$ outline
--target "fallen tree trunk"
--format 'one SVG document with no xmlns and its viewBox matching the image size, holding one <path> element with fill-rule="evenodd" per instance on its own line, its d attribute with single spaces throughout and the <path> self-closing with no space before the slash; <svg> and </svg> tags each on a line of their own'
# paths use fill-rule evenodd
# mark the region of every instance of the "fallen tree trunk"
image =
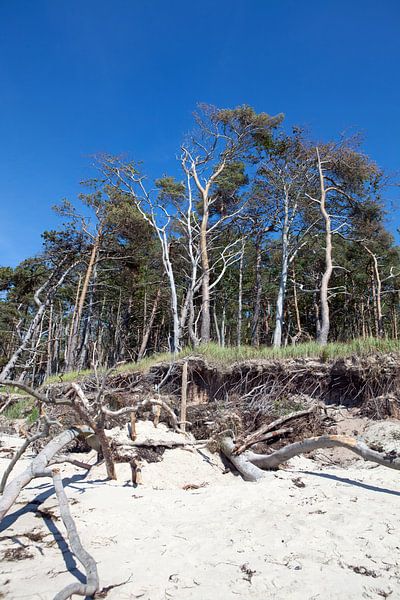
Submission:
<svg viewBox="0 0 400 600">
<path fill-rule="evenodd" d="M 318 437 L 314 437 L 290 444 L 269 454 L 258 454 L 251 451 L 247 451 L 239 455 L 235 455 L 235 445 L 232 438 L 226 437 L 222 439 L 220 447 L 224 454 L 243 476 L 244 480 L 256 481 L 263 476 L 263 471 L 268 470 L 275 469 L 290 459 L 301 454 L 305 454 L 318 449 L 341 447 L 345 448 L 356 454 L 364 459 L 392 469 L 400 470 L 400 457 L 395 453 L 386 454 L 375 451 L 359 440 L 347 436 L 337 435 L 323 435 Z"/>
<path fill-rule="evenodd" d="M 50 462 L 54 457 L 62 448 L 79 435 L 80 431 L 74 427 L 64 431 L 50 441 L 32 461 L 26 469 L 9 483 L 5 488 L 2 496 L 0 500 L 0 521 L 2 520 L 16 500 L 19 494 L 25 486 L 29 484 L 32 479 L 43 475 Z"/>
<path fill-rule="evenodd" d="M 247 457 L 247 453 L 237 455 L 234 453 L 235 449 L 235 444 L 231 437 L 224 437 L 220 443 L 220 448 L 223 453 L 241 474 L 246 481 L 256 481 L 265 476 L 265 472 L 260 468 L 252 463 Z"/>
<path fill-rule="evenodd" d="M 321 435 L 323 436 L 314 437 L 290 444 L 276 451 L 269 455 L 259 455 L 255 453 L 250 453 L 252 463 L 263 469 L 271 469 L 276 468 L 284 462 L 298 455 L 310 452 L 319 449 L 339 447 L 345 448 L 363 458 L 364 460 L 373 462 L 392 469 L 400 470 L 400 457 L 395 454 L 394 455 L 378 452 L 367 446 L 364 442 L 348 436 L 340 435 Z"/>
</svg>

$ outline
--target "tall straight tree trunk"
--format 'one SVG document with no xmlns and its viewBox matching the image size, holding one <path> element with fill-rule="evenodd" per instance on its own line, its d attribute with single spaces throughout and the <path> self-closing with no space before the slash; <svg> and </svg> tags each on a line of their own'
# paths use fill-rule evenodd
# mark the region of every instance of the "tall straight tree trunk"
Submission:
<svg viewBox="0 0 400 600">
<path fill-rule="evenodd" d="M 71 342 L 68 354 L 68 361 L 66 366 L 68 371 L 72 371 L 77 362 L 77 352 L 79 340 L 79 334 L 81 319 L 86 299 L 88 293 L 89 285 L 96 263 L 101 240 L 101 228 L 99 228 L 93 244 L 89 261 L 81 291 L 75 318 L 72 325 L 73 326 L 71 338 Z"/>
<path fill-rule="evenodd" d="M 148 341 L 152 330 L 157 310 L 159 302 L 161 295 L 161 287 L 159 287 L 157 291 L 150 316 L 145 325 L 141 345 L 138 352 L 137 361 L 141 360 L 144 355 L 147 348 Z"/>
<path fill-rule="evenodd" d="M 301 338 L 302 334 L 302 328 L 299 308 L 298 304 L 298 300 L 296 282 L 296 275 L 294 266 L 292 267 L 293 283 L 293 294 L 294 306 L 296 321 L 297 332 L 296 333 L 292 340 L 292 344 L 296 344 L 299 339 Z"/>
<path fill-rule="evenodd" d="M 255 299 L 253 316 L 251 334 L 251 344 L 254 346 L 259 346 L 260 342 L 259 336 L 260 328 L 260 320 L 261 302 L 262 292 L 261 269 L 262 262 L 261 243 L 259 238 L 257 238 L 256 243 L 256 254 L 255 277 Z"/>
<path fill-rule="evenodd" d="M 221 347 L 225 347 L 226 333 L 226 311 L 225 302 L 224 302 L 222 310 L 221 327 Z"/>
<path fill-rule="evenodd" d="M 244 249 L 244 245 L 242 242 L 242 247 L 239 264 L 239 274 L 238 297 L 238 302 L 237 325 L 237 347 L 241 346 L 242 332 L 242 322 L 243 286 L 243 265 Z"/>
<path fill-rule="evenodd" d="M 213 306 L 213 314 L 215 330 L 218 345 L 222 346 L 221 345 L 221 336 L 219 327 L 217 314 L 216 311 L 216 306 L 214 301 Z"/>
<path fill-rule="evenodd" d="M 202 292 L 201 315 L 201 343 L 208 343 L 210 339 L 211 322 L 210 317 L 210 269 L 207 242 L 207 233 L 209 212 L 208 205 L 208 199 L 205 193 L 203 193 L 203 213 L 200 232 L 200 249 L 201 253 L 202 281 L 201 288 Z"/>
<path fill-rule="evenodd" d="M 319 169 L 320 187 L 320 199 L 319 204 L 325 227 L 325 270 L 322 276 L 320 291 L 320 325 L 317 340 L 320 345 L 325 346 L 328 341 L 330 326 L 330 314 L 328 298 L 329 283 L 333 271 L 332 254 L 332 238 L 331 219 L 326 207 L 326 195 L 324 177 L 319 152 L 317 147 L 318 169 Z"/>
<path fill-rule="evenodd" d="M 373 269 L 372 282 L 374 305 L 374 309 L 376 317 L 376 333 L 377 337 L 383 337 L 384 333 L 383 323 L 382 304 L 381 300 L 382 290 L 382 284 L 379 269 L 378 261 L 376 256 L 368 247 L 364 245 L 365 250 L 368 252 L 372 259 L 373 263 Z"/>
<path fill-rule="evenodd" d="M 286 293 L 289 259 L 289 218 L 287 202 L 285 203 L 285 213 L 281 239 L 282 247 L 281 269 L 278 293 L 276 304 L 276 309 L 275 326 L 273 343 L 274 347 L 280 347 L 282 343 L 282 335 L 284 319 L 284 306 Z"/>
</svg>

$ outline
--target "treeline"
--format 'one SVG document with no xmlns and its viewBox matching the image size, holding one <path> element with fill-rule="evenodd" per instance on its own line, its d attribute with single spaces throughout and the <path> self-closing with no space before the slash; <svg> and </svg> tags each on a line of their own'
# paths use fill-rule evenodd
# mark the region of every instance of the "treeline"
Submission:
<svg viewBox="0 0 400 600">
<path fill-rule="evenodd" d="M 184 140 L 179 151 L 180 176 L 149 180 L 139 163 L 112 156 L 98 156 L 98 178 L 86 183 L 78 203 L 63 202 L 56 210 L 65 218 L 62 229 L 43 233 L 43 252 L 13 268 L 0 268 L 0 346 L 2 375 L 39 380 L 50 374 L 141 359 L 145 354 L 215 341 L 222 345 L 287 345 L 315 339 L 323 346 L 329 340 L 344 341 L 358 337 L 398 337 L 399 295 L 399 251 L 384 225 L 384 191 L 387 181 L 379 167 L 361 152 L 357 138 L 315 143 L 297 127 L 289 135 L 283 128 L 283 115 L 273 117 L 244 106 L 226 111 L 203 105 L 195 116 L 194 129 Z"/>
</svg>

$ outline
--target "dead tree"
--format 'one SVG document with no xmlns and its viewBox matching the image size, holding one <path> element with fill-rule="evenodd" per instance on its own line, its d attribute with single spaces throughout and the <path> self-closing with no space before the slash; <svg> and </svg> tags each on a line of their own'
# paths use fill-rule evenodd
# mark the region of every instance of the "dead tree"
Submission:
<svg viewBox="0 0 400 600">
<path fill-rule="evenodd" d="M 24 334 L 18 347 L 14 352 L 0 373 L 0 380 L 8 378 L 17 365 L 20 358 L 27 349 L 30 342 L 37 332 L 44 316 L 45 312 L 52 301 L 57 291 L 63 283 L 70 272 L 74 269 L 78 262 L 75 262 L 60 274 L 63 263 L 55 269 L 47 280 L 34 294 L 34 301 L 37 307 L 36 312 L 25 334 Z M 40 297 L 45 294 L 44 300 Z"/>
<path fill-rule="evenodd" d="M 137 166 L 133 163 L 124 163 L 114 156 L 102 156 L 100 160 L 101 169 L 111 186 L 128 194 L 143 219 L 149 224 L 156 234 L 161 246 L 163 266 L 169 283 L 171 300 L 171 307 L 173 326 L 172 352 L 179 352 L 181 345 L 181 329 L 179 320 L 178 297 L 175 273 L 171 258 L 171 239 L 170 230 L 173 219 L 170 209 L 166 207 L 161 194 L 154 196 L 147 189 L 145 183 L 145 176 L 139 173 Z"/>
</svg>

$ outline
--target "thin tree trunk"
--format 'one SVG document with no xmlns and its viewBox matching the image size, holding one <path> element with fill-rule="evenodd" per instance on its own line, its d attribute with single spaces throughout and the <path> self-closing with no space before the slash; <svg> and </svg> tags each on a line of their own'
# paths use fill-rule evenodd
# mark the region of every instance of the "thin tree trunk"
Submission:
<svg viewBox="0 0 400 600">
<path fill-rule="evenodd" d="M 147 346 L 150 334 L 152 330 L 159 302 L 161 295 L 161 287 L 159 287 L 157 291 L 150 316 L 150 317 L 145 325 L 141 345 L 138 353 L 137 360 L 139 361 L 144 356 Z"/>
<path fill-rule="evenodd" d="M 325 270 L 321 279 L 320 296 L 320 322 L 319 333 L 317 339 L 318 343 L 323 346 L 327 345 L 330 327 L 330 314 L 328 298 L 329 283 L 333 271 L 332 254 L 332 240 L 331 219 L 326 207 L 326 197 L 324 177 L 319 152 L 317 147 L 318 166 L 320 182 L 320 199 L 319 203 L 320 209 L 325 225 Z"/>
<path fill-rule="evenodd" d="M 94 272 L 101 240 L 101 228 L 99 228 L 95 239 L 93 245 L 89 261 L 81 291 L 75 318 L 73 322 L 73 326 L 71 338 L 71 343 L 68 355 L 68 361 L 66 366 L 68 371 L 74 370 L 77 360 L 76 354 L 78 349 L 80 324 L 86 298 L 88 293 L 89 285 L 93 272 Z"/>
<path fill-rule="evenodd" d="M 274 347 L 280 347 L 282 342 L 282 337 L 284 318 L 284 301 L 285 303 L 289 259 L 289 240 L 288 235 L 289 231 L 288 222 L 288 211 L 286 207 L 285 212 L 285 216 L 281 239 L 282 243 L 282 249 L 281 270 L 278 293 L 276 304 L 276 309 L 275 326 L 273 343 Z"/>
<path fill-rule="evenodd" d="M 213 306 L 213 315 L 214 321 L 215 331 L 217 338 L 217 342 L 221 347 L 221 337 L 220 330 L 218 322 L 218 319 L 216 311 L 216 305 L 214 301 Z"/>
<path fill-rule="evenodd" d="M 201 342 L 204 344 L 210 341 L 211 320 L 210 319 L 210 269 L 207 242 L 207 232 L 209 212 L 208 205 L 208 198 L 205 192 L 203 195 L 203 212 L 200 233 L 200 248 L 201 254 L 202 276 L 201 291 L 202 289 L 201 328 Z"/>
<path fill-rule="evenodd" d="M 262 292 L 261 269 L 262 261 L 261 244 L 259 239 L 257 237 L 256 244 L 256 254 L 255 277 L 255 299 L 253 316 L 251 334 L 251 344 L 258 347 L 260 343 L 259 335 L 260 323 L 261 300 Z"/>
<path fill-rule="evenodd" d="M 382 286 L 377 257 L 367 246 L 363 245 L 365 249 L 371 257 L 373 262 L 373 275 L 372 279 L 373 283 L 373 292 L 374 306 L 376 317 L 376 333 L 377 337 L 383 337 L 384 333 L 383 323 L 382 306 L 381 302 Z"/>
<path fill-rule="evenodd" d="M 242 243 L 242 247 L 239 264 L 239 274 L 238 297 L 238 301 L 237 324 L 237 347 L 241 346 L 242 332 L 242 307 L 243 285 L 243 269 L 244 247 L 244 243 Z"/>
</svg>

